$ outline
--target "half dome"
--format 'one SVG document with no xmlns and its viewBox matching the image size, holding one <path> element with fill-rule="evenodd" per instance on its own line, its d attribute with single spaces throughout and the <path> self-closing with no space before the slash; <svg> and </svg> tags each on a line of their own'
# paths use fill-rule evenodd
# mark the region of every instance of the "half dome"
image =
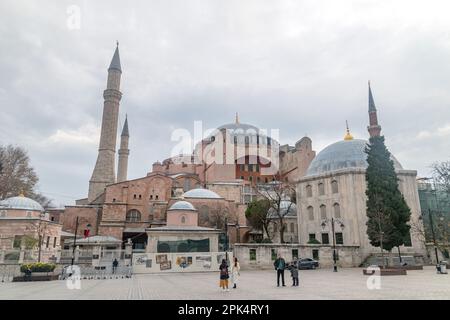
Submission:
<svg viewBox="0 0 450 320">
<path fill-rule="evenodd" d="M 367 162 L 367 155 L 364 151 L 369 142 L 362 139 L 349 140 L 339 141 L 328 146 L 321 151 L 319 153 L 313 160 L 307 170 L 306 176 L 310 176 L 323 174 L 349 168 L 362 169 L 366 169 L 368 165 Z M 396 158 L 391 154 L 391 158 L 394 163 L 394 168 L 401 171 L 402 167 Z"/>
<path fill-rule="evenodd" d="M 213 199 L 219 199 L 223 198 L 221 197 L 216 193 L 210 190 L 201 188 L 196 188 L 198 189 L 192 189 L 184 193 L 183 196 L 185 198 L 194 198 Z"/>
</svg>

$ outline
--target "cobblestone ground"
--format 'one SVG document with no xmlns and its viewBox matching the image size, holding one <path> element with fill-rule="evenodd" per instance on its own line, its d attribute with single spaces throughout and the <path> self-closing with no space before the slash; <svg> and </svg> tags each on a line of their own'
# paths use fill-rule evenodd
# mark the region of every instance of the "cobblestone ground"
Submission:
<svg viewBox="0 0 450 320">
<path fill-rule="evenodd" d="M 239 285 L 237 289 L 230 289 L 230 292 L 223 292 L 218 287 L 218 273 L 192 273 L 176 274 L 136 275 L 130 279 L 82 280 L 80 290 L 68 290 L 64 281 L 13 283 L 0 283 L 0 299 L 151 299 L 177 300 L 190 299 L 198 300 L 219 299 L 316 299 L 450 299 L 450 274 L 446 275 L 436 274 L 434 267 L 427 267 L 422 271 L 408 271 L 408 276 L 397 276 L 381 277 L 381 290 L 368 290 L 366 283 L 368 276 L 363 276 L 362 269 L 357 268 L 347 269 L 341 269 L 336 274 L 329 269 L 310 270 L 300 271 L 300 287 L 291 287 L 291 277 L 286 277 L 286 287 L 276 287 L 276 273 L 270 270 L 260 271 L 242 271 Z"/>
</svg>

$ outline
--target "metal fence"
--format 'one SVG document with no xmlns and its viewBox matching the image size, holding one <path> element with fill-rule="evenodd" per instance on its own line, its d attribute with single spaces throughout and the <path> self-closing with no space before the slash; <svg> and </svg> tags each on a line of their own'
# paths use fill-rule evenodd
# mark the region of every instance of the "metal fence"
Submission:
<svg viewBox="0 0 450 320">
<path fill-rule="evenodd" d="M 108 267 L 104 267 L 82 266 L 80 265 L 80 279 L 85 280 L 96 280 L 117 279 L 132 278 L 132 266 L 119 266 L 116 268 Z M 63 268 L 61 272 L 60 279 L 65 280 L 69 278 L 71 274 L 67 272 L 68 268 Z"/>
<path fill-rule="evenodd" d="M 122 249 L 114 250 L 102 250 L 95 252 L 89 249 L 81 249 L 75 250 L 75 256 L 73 250 L 64 249 L 58 251 L 56 255 L 49 256 L 41 255 L 41 261 L 46 262 L 55 263 L 57 266 L 54 273 L 60 275 L 59 279 L 67 279 L 68 275 L 65 271 L 72 263 L 72 257 L 74 260 L 74 265 L 79 266 L 82 279 L 107 279 L 132 278 L 132 270 L 131 263 L 132 259 L 131 255 L 126 259 L 126 250 Z M 20 265 L 24 263 L 38 262 L 38 254 L 37 250 L 22 250 L 12 249 L 1 252 L 3 258 L 0 262 L 0 283 L 12 281 L 13 277 L 23 275 L 20 271 Z M 113 268 L 113 260 L 117 260 L 118 266 Z"/>
</svg>

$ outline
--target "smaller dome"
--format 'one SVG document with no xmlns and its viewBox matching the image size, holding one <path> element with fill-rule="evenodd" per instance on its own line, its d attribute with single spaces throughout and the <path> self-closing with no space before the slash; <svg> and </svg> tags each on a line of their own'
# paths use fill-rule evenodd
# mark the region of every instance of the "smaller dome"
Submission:
<svg viewBox="0 0 450 320">
<path fill-rule="evenodd" d="M 177 201 L 168 209 L 171 210 L 185 210 L 196 211 L 195 207 L 190 203 L 186 201 Z"/>
<path fill-rule="evenodd" d="M 297 214 L 297 208 L 296 204 L 288 200 L 281 200 L 280 205 L 280 212 L 283 217 L 295 217 Z M 274 218 L 278 217 L 278 215 L 276 211 L 272 208 L 270 208 L 268 212 L 269 219 L 270 218 Z"/>
<path fill-rule="evenodd" d="M 8 198 L 2 201 L 0 201 L 0 208 L 7 209 L 29 210 L 35 211 L 39 211 L 43 212 L 45 210 L 44 209 L 39 203 L 32 199 L 25 197 L 21 195 L 21 196 L 14 197 Z"/>
<path fill-rule="evenodd" d="M 196 188 L 198 189 L 193 189 L 188 191 L 184 193 L 183 197 L 186 198 L 196 198 L 215 199 L 219 199 L 223 198 L 221 197 L 217 194 L 214 192 L 210 190 L 201 188 Z"/>
</svg>

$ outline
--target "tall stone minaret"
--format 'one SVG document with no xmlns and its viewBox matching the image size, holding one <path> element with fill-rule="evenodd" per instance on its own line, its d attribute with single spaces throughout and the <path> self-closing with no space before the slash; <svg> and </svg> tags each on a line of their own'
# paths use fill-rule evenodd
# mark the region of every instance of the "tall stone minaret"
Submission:
<svg viewBox="0 0 450 320">
<path fill-rule="evenodd" d="M 128 158 L 130 151 L 128 147 L 129 141 L 129 134 L 127 117 L 126 117 L 122 131 L 121 136 L 120 148 L 118 151 L 119 156 L 118 165 L 118 171 L 117 182 L 127 181 L 127 178 Z"/>
<path fill-rule="evenodd" d="M 370 80 L 368 84 L 369 86 L 369 111 L 368 109 L 369 115 L 369 122 L 368 131 L 370 135 L 370 137 L 380 136 L 381 128 L 381 127 L 378 123 L 377 116 L 377 112 L 374 101 L 371 89 L 370 82 Z"/>
<path fill-rule="evenodd" d="M 104 98 L 104 104 L 103 111 L 101 132 L 98 155 L 95 167 L 91 178 L 89 182 L 88 202 L 92 202 L 103 192 L 106 185 L 115 183 L 115 155 L 117 134 L 119 107 L 119 103 L 121 99 L 122 93 L 120 92 L 121 68 L 118 45 L 118 43 L 108 70 L 107 87 L 103 94 Z"/>
</svg>

